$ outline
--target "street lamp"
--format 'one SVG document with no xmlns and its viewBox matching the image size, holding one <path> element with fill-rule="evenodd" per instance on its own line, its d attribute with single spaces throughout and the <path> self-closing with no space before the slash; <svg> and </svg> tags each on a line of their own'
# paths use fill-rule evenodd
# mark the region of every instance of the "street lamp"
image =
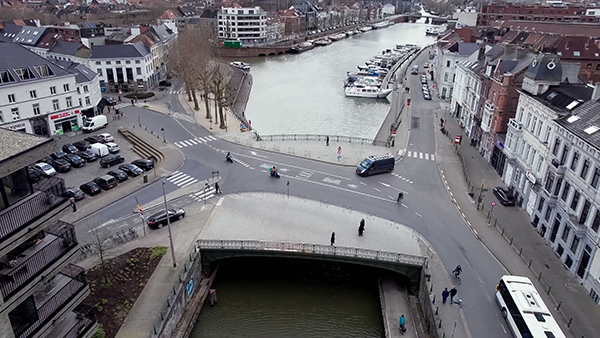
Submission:
<svg viewBox="0 0 600 338">
<path fill-rule="evenodd" d="M 173 263 L 173 267 L 176 268 L 177 266 L 175 255 L 173 242 L 172 235 L 170 227 L 170 218 L 169 218 L 167 202 L 165 188 L 165 182 L 166 181 L 162 180 L 162 187 L 163 191 L 164 203 L 165 210 L 167 221 L 167 226 L 169 234 L 169 237 L 171 249 Z"/>
<path fill-rule="evenodd" d="M 161 127 L 161 131 L 163 135 L 163 140 L 166 144 L 165 132 L 164 128 Z"/>
</svg>

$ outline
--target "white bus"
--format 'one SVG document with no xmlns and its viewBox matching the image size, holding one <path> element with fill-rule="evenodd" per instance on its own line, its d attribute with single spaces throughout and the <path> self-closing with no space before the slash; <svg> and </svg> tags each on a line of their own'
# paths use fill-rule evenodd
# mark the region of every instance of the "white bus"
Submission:
<svg viewBox="0 0 600 338">
<path fill-rule="evenodd" d="M 501 310 L 502 315 L 506 320 L 513 334 L 517 338 L 566 338 L 562 331 L 541 298 L 535 287 L 529 279 L 525 277 L 505 275 L 501 279 L 496 289 L 496 299 Z"/>
</svg>

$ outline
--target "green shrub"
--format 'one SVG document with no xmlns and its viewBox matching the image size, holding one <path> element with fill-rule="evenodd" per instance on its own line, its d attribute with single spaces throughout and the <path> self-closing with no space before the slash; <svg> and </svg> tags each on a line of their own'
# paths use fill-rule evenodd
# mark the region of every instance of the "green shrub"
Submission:
<svg viewBox="0 0 600 338">
<path fill-rule="evenodd" d="M 167 252 L 167 247 L 162 247 L 162 246 L 160 247 L 154 247 L 150 256 L 150 259 L 153 259 L 157 257 L 161 257 L 165 255 Z"/>
<path fill-rule="evenodd" d="M 105 334 L 106 335 L 103 329 L 102 324 L 98 324 L 97 330 L 96 331 L 93 335 L 92 338 L 105 338 Z"/>
</svg>

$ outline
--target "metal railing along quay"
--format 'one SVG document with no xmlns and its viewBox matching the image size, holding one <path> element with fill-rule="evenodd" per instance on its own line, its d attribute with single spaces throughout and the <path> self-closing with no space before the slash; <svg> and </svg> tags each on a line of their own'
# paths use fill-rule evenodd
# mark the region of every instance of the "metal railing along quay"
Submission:
<svg viewBox="0 0 600 338">
<path fill-rule="evenodd" d="M 379 146 L 389 147 L 389 142 L 383 141 L 379 141 L 371 139 L 355 137 L 331 135 L 307 134 L 291 134 L 271 135 L 267 135 L 261 136 L 255 130 L 257 141 L 267 141 L 271 142 L 276 141 L 311 141 L 326 142 L 327 138 L 329 137 L 330 142 L 344 143 Z"/>
<path fill-rule="evenodd" d="M 367 249 L 315 244 L 284 242 L 258 241 L 228 240 L 198 240 L 197 245 L 200 250 L 206 249 L 239 250 L 254 250 L 275 251 L 299 253 L 307 253 L 336 256 L 340 256 L 398 263 L 416 266 L 425 266 L 427 262 L 427 258 L 425 257 L 399 253 Z"/>
</svg>

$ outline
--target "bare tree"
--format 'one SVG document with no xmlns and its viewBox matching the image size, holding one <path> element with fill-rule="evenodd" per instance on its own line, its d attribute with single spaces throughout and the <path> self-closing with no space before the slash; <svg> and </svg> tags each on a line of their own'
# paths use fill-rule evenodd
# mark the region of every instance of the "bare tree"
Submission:
<svg viewBox="0 0 600 338">
<path fill-rule="evenodd" d="M 224 117 L 224 109 L 229 107 L 233 104 L 234 92 L 228 84 L 232 76 L 232 71 L 228 65 L 221 62 L 215 61 L 211 68 L 212 88 L 211 92 L 213 93 L 215 101 L 215 109 L 217 109 L 220 120 L 219 128 L 224 129 L 226 128 Z"/>
<path fill-rule="evenodd" d="M 112 239 L 109 232 L 106 228 L 100 228 L 97 220 L 93 219 L 87 221 L 86 225 L 90 231 L 89 232 L 92 236 L 92 242 L 88 244 L 90 244 L 93 251 L 97 251 L 97 254 L 100 261 L 100 265 L 102 277 L 102 283 L 106 284 L 110 284 L 109 274 L 106 268 L 105 263 L 107 250 L 110 249 L 111 245 Z"/>
</svg>

